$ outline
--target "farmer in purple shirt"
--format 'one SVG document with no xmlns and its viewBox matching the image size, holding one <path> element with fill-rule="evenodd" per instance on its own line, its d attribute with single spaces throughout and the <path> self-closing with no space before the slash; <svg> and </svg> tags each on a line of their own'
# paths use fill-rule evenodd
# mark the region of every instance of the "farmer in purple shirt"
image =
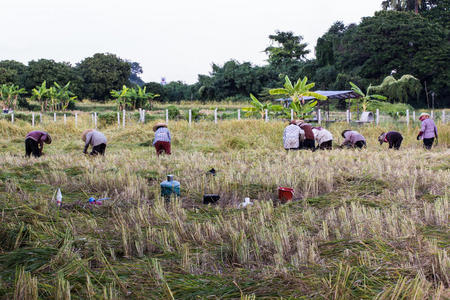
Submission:
<svg viewBox="0 0 450 300">
<path fill-rule="evenodd" d="M 389 149 L 395 148 L 393 149 L 398 150 L 399 150 L 400 147 L 403 139 L 402 135 L 398 132 L 394 131 L 390 131 L 386 133 L 383 132 L 378 138 L 380 145 L 382 145 L 384 141 L 385 142 L 389 144 Z"/>
<path fill-rule="evenodd" d="M 436 125 L 432 119 L 430 119 L 430 115 L 427 113 L 421 113 L 420 117 L 419 115 L 419 120 L 422 122 L 421 129 L 417 137 L 417 141 L 421 138 L 423 139 L 423 143 L 425 148 L 429 150 L 430 148 L 431 150 L 435 137 L 436 139 L 438 138 L 437 129 Z"/>
<path fill-rule="evenodd" d="M 350 130 L 345 130 L 342 132 L 342 136 L 344 139 L 342 146 L 344 146 L 356 148 L 361 148 L 366 147 L 366 141 L 364 137 L 359 132 Z"/>
<path fill-rule="evenodd" d="M 29 158 L 32 153 L 34 157 L 39 157 L 42 155 L 43 145 L 44 143 L 49 144 L 51 144 L 52 140 L 50 136 L 47 132 L 39 131 L 33 131 L 28 133 L 25 140 L 25 144 L 26 156 Z"/>
</svg>

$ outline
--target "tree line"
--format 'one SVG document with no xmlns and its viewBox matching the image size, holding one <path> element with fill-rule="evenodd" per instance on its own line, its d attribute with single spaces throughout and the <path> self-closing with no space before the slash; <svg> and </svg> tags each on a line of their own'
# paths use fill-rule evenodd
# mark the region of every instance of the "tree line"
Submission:
<svg viewBox="0 0 450 300">
<path fill-rule="evenodd" d="M 324 35 L 317 40 L 314 59 L 306 59 L 309 53 L 301 35 L 290 32 L 277 31 L 269 36 L 269 45 L 264 50 L 268 57 L 266 65 L 258 66 L 249 62 L 227 61 L 223 65 L 213 64 L 210 74 L 200 74 L 196 83 L 188 85 L 178 80 L 162 85 L 157 82 L 144 83 L 140 77 L 142 69 L 138 62 L 131 62 L 109 53 L 98 53 L 74 65 L 49 59 L 30 60 L 27 65 L 11 60 L 0 61 L 0 84 L 14 85 L 16 90 L 22 91 L 17 95 L 32 96 L 32 91 L 46 81 L 50 86 L 56 84 L 63 87 L 70 82 L 70 91 L 80 99 L 90 99 L 94 101 L 101 101 L 118 98 L 111 91 L 123 91 L 123 87 L 132 88 L 136 91 L 145 87 L 147 93 L 158 94 L 159 101 L 200 100 L 230 100 L 249 99 L 250 94 L 257 95 L 260 100 L 272 99 L 269 90 L 284 84 L 285 75 L 293 79 L 306 77 L 316 83 L 316 89 L 337 90 L 348 90 L 352 88 L 349 82 L 355 83 L 365 92 L 371 91 L 388 96 L 389 101 L 407 103 L 417 107 L 426 107 L 431 105 L 432 96 L 437 107 L 450 107 L 450 47 L 449 38 L 450 34 L 449 19 L 450 0 L 384 0 L 380 6 L 384 8 L 370 17 L 364 17 L 360 23 L 346 25 L 339 21 L 335 22 Z M 409 76 L 417 78 L 419 82 L 409 80 Z M 124 101 L 133 101 L 131 96 Z M 398 86 L 404 87 L 399 93 Z"/>
</svg>

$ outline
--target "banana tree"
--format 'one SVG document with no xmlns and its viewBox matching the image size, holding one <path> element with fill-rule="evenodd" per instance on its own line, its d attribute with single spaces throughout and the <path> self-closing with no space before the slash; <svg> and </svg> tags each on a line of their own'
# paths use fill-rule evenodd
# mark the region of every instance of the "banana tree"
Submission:
<svg viewBox="0 0 450 300">
<path fill-rule="evenodd" d="M 291 109 L 293 110 L 295 118 L 300 117 L 298 118 L 303 118 L 308 115 L 310 114 L 314 111 L 314 107 L 318 104 L 318 100 L 311 100 L 313 101 L 309 101 L 303 105 L 298 101 L 296 102 L 292 102 L 289 107 L 290 108 L 285 109 L 285 113 L 287 117 L 291 117 Z"/>
<path fill-rule="evenodd" d="M 245 112 L 246 112 L 246 116 L 256 115 L 260 115 L 262 119 L 264 119 L 266 110 L 269 112 L 279 112 L 283 109 L 281 105 L 273 105 L 273 104 L 269 102 L 263 103 L 258 100 L 253 94 L 250 94 L 251 102 L 250 100 L 251 107 L 245 107 L 241 109 Z"/>
<path fill-rule="evenodd" d="M 66 85 L 62 86 L 55 82 L 54 83 L 54 88 L 56 92 L 56 97 L 59 102 L 58 105 L 60 105 L 62 110 L 65 111 L 71 102 L 76 100 L 77 96 L 73 95 L 75 94 L 69 90 L 70 82 L 70 80 Z"/>
<path fill-rule="evenodd" d="M 351 90 L 361 96 L 360 98 L 355 98 L 351 100 L 357 103 L 357 104 L 361 104 L 363 112 L 365 112 L 369 103 L 370 102 L 376 100 L 387 100 L 387 97 L 386 97 L 382 95 L 376 94 L 369 95 L 368 93 L 366 94 L 355 84 L 352 82 L 348 82 L 351 86 Z"/>
<path fill-rule="evenodd" d="M 150 107 L 150 111 L 152 108 L 152 100 L 155 98 L 161 96 L 158 94 L 154 94 L 150 92 L 146 92 L 146 87 L 142 88 L 139 86 L 137 86 L 137 89 L 138 99 L 142 101 L 142 105 L 144 106 L 148 103 Z"/>
<path fill-rule="evenodd" d="M 43 81 L 41 85 L 39 86 L 35 86 L 37 87 L 32 90 L 32 99 L 34 99 L 38 101 L 40 103 L 41 107 L 41 112 L 43 112 L 45 108 L 46 110 L 47 108 L 47 103 L 49 96 L 49 90 L 46 86 L 46 81 Z"/>
<path fill-rule="evenodd" d="M 10 86 L 6 84 L 2 84 L 0 87 L 0 101 L 1 99 L 3 103 L 3 106 L 7 106 L 9 109 L 9 104 L 11 97 L 11 95 Z"/>
<path fill-rule="evenodd" d="M 13 101 L 12 105 L 14 110 L 16 109 L 18 97 L 22 94 L 26 93 L 26 90 L 23 88 L 21 88 L 17 85 L 11 85 L 10 88 L 10 90 L 14 100 Z"/>
<path fill-rule="evenodd" d="M 307 77 L 305 76 L 302 81 L 299 77 L 294 86 L 287 75 L 285 77 L 285 81 L 284 88 L 280 88 L 272 89 L 268 92 L 272 95 L 284 95 L 290 97 L 292 101 L 290 108 L 294 110 L 296 117 L 303 117 L 306 115 L 311 113 L 316 105 L 318 100 L 326 100 L 327 97 L 317 93 L 309 91 L 315 86 L 315 83 L 311 83 L 307 84 Z M 304 97 L 312 97 L 316 98 L 307 102 L 305 101 Z"/>
<path fill-rule="evenodd" d="M 116 103 L 118 104 L 118 108 L 119 110 L 123 110 L 128 103 L 129 99 L 129 88 L 124 85 L 123 86 L 121 90 L 113 90 L 110 92 L 112 96 L 112 97 L 116 98 Z"/>
</svg>

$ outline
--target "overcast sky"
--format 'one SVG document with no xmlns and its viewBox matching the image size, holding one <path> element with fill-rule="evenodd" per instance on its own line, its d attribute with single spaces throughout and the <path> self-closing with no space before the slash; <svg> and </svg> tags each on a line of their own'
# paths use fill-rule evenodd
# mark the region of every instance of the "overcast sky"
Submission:
<svg viewBox="0 0 450 300">
<path fill-rule="evenodd" d="M 160 81 L 164 75 L 168 81 L 180 80 L 189 83 L 197 82 L 197 74 L 208 74 L 211 70 L 211 63 L 222 64 L 231 58 L 241 62 L 248 61 L 259 65 L 264 64 L 267 57 L 262 51 L 269 45 L 268 35 L 273 33 L 277 30 L 290 31 L 303 36 L 313 54 L 316 41 L 335 21 L 340 20 L 346 24 L 358 22 L 365 16 L 372 16 L 381 6 L 381 0 L 230 0 L 167 0 L 163 1 L 141 0 L 0 0 L 0 31 L 2 35 L 0 42 L 0 60 L 11 59 L 26 63 L 31 60 L 45 58 L 69 62 L 74 64 L 95 53 L 102 52 L 113 53 L 124 59 L 139 62 L 144 71 L 142 78 L 146 81 Z"/>
</svg>

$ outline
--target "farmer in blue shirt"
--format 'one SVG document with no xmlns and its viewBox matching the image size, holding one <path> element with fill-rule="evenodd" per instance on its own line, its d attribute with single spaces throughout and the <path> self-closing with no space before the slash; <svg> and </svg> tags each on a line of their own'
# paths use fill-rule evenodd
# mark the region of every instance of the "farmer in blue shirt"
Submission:
<svg viewBox="0 0 450 300">
<path fill-rule="evenodd" d="M 167 128 L 167 124 L 163 123 L 157 123 L 153 128 L 154 133 L 155 131 L 155 136 L 153 142 L 153 144 L 156 150 L 158 156 L 163 153 L 170 155 L 171 153 L 171 137 L 169 129 Z"/>
</svg>

